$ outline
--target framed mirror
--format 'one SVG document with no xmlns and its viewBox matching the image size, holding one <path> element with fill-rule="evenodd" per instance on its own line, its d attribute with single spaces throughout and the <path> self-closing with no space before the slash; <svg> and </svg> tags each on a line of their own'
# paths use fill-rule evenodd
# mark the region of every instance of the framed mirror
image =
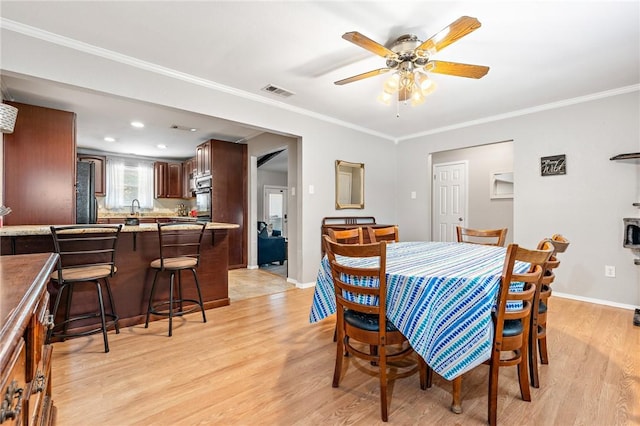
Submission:
<svg viewBox="0 0 640 426">
<path fill-rule="evenodd" d="M 364 209 L 364 163 L 353 163 L 340 160 L 336 160 L 335 167 L 336 197 L 336 209 Z"/>
</svg>

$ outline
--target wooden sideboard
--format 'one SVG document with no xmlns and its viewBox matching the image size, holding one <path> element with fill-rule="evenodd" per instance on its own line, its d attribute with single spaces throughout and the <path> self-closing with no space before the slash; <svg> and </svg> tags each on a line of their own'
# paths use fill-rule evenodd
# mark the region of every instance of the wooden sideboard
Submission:
<svg viewBox="0 0 640 426">
<path fill-rule="evenodd" d="M 51 253 L 8 256 L 0 256 L 0 382 L 2 394 L 2 405 L 0 409 L 0 425 L 54 425 L 56 410 L 53 404 L 51 374 L 52 345 L 45 344 L 46 330 L 52 320 L 49 314 L 49 294 L 46 287 L 50 274 L 55 267 L 59 255 Z"/>
<path fill-rule="evenodd" d="M 328 235 L 329 229 L 340 230 L 351 229 L 359 227 L 363 228 L 364 243 L 370 243 L 369 235 L 366 231 L 366 227 L 379 228 L 383 228 L 395 225 L 383 224 L 377 224 L 374 216 L 340 216 L 338 217 L 326 217 L 322 219 L 321 234 L 321 252 L 323 257 L 325 253 L 322 235 Z"/>
</svg>

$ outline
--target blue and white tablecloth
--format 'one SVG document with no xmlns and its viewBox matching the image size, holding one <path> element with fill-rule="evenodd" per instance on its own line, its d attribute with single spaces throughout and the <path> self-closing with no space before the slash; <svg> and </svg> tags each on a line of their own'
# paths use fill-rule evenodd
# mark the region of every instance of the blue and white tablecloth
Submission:
<svg viewBox="0 0 640 426">
<path fill-rule="evenodd" d="M 416 352 L 421 355 L 432 369 L 446 379 L 451 380 L 490 358 L 493 336 L 492 309 L 495 305 L 506 249 L 499 247 L 460 243 L 420 242 L 403 242 L 387 245 L 387 317 L 407 338 Z M 310 316 L 311 323 L 321 320 L 336 312 L 334 288 L 328 261 L 325 255 L 319 270 Z M 338 258 L 339 262 L 355 266 L 375 266 L 377 259 Z M 518 262 L 514 268 L 515 273 L 527 272 L 529 264 Z"/>
</svg>

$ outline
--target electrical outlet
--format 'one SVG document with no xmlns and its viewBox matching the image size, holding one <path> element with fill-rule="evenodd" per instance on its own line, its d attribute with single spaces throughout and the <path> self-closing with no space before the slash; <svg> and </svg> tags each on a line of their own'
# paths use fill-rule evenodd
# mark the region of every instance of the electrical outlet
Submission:
<svg viewBox="0 0 640 426">
<path fill-rule="evenodd" d="M 615 276 L 615 266 L 607 265 L 605 265 L 605 276 L 608 277 L 614 278 Z"/>
</svg>

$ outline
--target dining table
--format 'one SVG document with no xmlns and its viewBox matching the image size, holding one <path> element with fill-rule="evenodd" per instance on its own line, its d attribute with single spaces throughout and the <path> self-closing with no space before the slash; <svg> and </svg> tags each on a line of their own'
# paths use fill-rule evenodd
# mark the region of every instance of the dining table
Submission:
<svg viewBox="0 0 640 426">
<path fill-rule="evenodd" d="M 413 348 L 435 372 L 447 380 L 453 381 L 453 399 L 451 408 L 454 413 L 461 413 L 461 379 L 463 374 L 490 359 L 493 342 L 493 331 L 492 312 L 495 308 L 507 249 L 503 247 L 466 243 L 448 242 L 400 242 L 387 244 L 386 274 L 387 286 L 387 319 L 404 334 Z M 310 314 L 310 322 L 314 323 L 336 313 L 335 292 L 328 258 L 324 256 L 320 264 Z M 337 261 L 350 266 L 363 267 L 375 267 L 379 263 L 379 258 L 348 258 L 337 256 Z M 513 273 L 522 273 L 528 271 L 529 263 L 516 262 Z M 511 284 L 511 291 L 522 291 L 522 283 Z M 507 309 L 518 308 L 517 304 L 507 305 Z M 374 299 L 367 303 L 377 303 Z"/>
</svg>

